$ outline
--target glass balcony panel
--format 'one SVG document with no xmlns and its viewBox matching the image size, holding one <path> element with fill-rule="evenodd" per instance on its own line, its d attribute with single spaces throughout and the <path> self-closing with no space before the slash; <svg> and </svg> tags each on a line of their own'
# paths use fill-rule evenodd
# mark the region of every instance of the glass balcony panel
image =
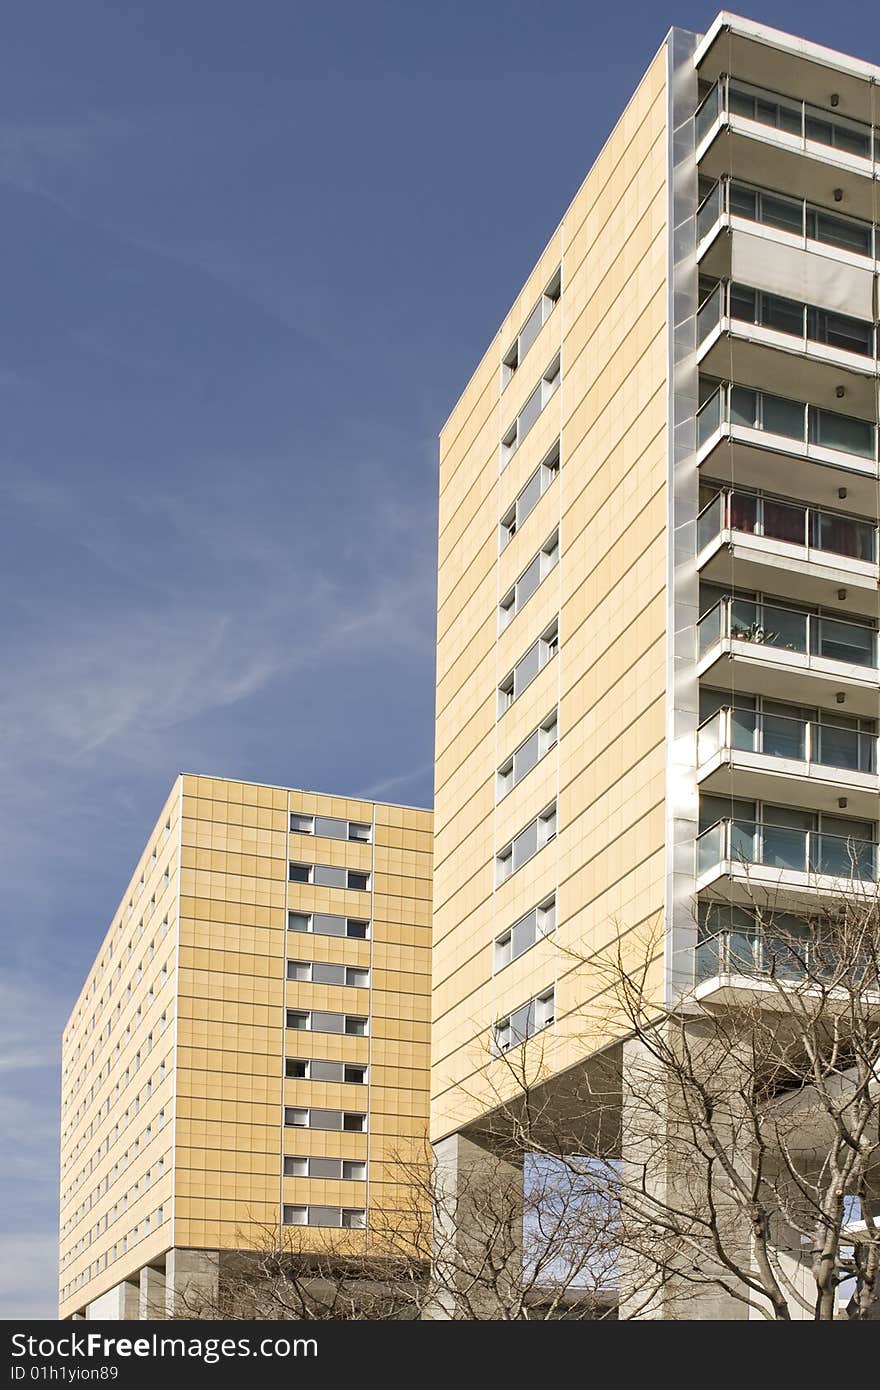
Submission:
<svg viewBox="0 0 880 1390">
<path fill-rule="evenodd" d="M 761 751 L 768 756 L 801 760 L 805 759 L 807 725 L 802 721 L 782 716 L 763 714 L 761 718 Z"/>
<path fill-rule="evenodd" d="M 730 523 L 732 528 L 752 535 L 757 530 L 758 508 L 758 498 L 752 495 L 734 492 L 730 499 Z"/>
<path fill-rule="evenodd" d="M 865 321 L 816 307 L 810 307 L 808 311 L 808 335 L 811 340 L 858 355 L 873 356 L 873 342 L 874 334 L 873 325 Z"/>
<path fill-rule="evenodd" d="M 800 871 L 804 871 L 807 866 L 807 831 L 782 826 L 763 824 L 762 829 L 761 863 L 768 867 Z"/>
<path fill-rule="evenodd" d="M 697 219 L 696 234 L 698 243 L 710 232 L 720 218 L 723 208 L 722 198 L 723 186 L 719 180 L 703 200 L 697 211 Z"/>
<path fill-rule="evenodd" d="M 757 745 L 758 715 L 752 710 L 734 708 L 730 711 L 731 739 L 733 748 L 743 751 L 755 751 Z"/>
<path fill-rule="evenodd" d="M 869 840 L 856 837 L 846 837 L 816 833 L 811 836 L 811 868 L 814 872 L 832 875 L 836 877 L 869 880 L 876 878 L 876 845 Z"/>
<path fill-rule="evenodd" d="M 697 850 L 697 875 L 702 874 L 721 862 L 724 858 L 726 823 L 722 821 L 715 824 L 699 835 L 696 842 Z"/>
<path fill-rule="evenodd" d="M 818 723 L 813 725 L 812 736 L 814 761 L 821 765 L 854 771 L 873 771 L 873 754 L 876 743 L 875 736 L 862 734 L 857 731 Z"/>
<path fill-rule="evenodd" d="M 793 610 L 767 605 L 743 605 L 757 608 L 757 618 L 751 634 L 747 639 L 785 650 L 806 653 L 808 649 L 807 641 L 808 619 L 807 615 Z"/>
<path fill-rule="evenodd" d="M 723 743 L 724 733 L 724 710 L 719 710 L 716 714 L 702 723 L 699 727 L 697 733 L 697 757 L 698 765 L 702 766 L 714 756 L 720 749 Z"/>
<path fill-rule="evenodd" d="M 801 545 L 806 545 L 806 509 L 765 498 L 762 509 L 763 533 L 765 537 Z"/>
<path fill-rule="evenodd" d="M 698 622 L 698 650 L 700 656 L 704 655 L 712 646 L 719 642 L 722 634 L 723 606 L 720 602 L 707 612 Z"/>
<path fill-rule="evenodd" d="M 871 667 L 875 666 L 876 634 L 874 630 L 861 625 L 824 617 L 814 619 L 811 624 L 813 651 L 823 657 L 862 666 Z"/>
<path fill-rule="evenodd" d="M 807 208 L 807 236 L 812 239 L 866 256 L 872 256 L 872 227 L 868 224 L 863 224 L 837 217 L 820 209 Z"/>
<path fill-rule="evenodd" d="M 753 932 L 731 930 L 727 933 L 726 952 L 726 968 L 730 973 L 743 974 L 751 974 L 755 972 L 757 939 Z"/>
<path fill-rule="evenodd" d="M 747 864 L 757 862 L 758 838 L 758 827 L 756 822 L 737 820 L 730 823 L 730 857 L 734 862 Z"/>
<path fill-rule="evenodd" d="M 701 407 L 697 415 L 697 428 L 698 446 L 702 446 L 719 428 L 721 423 L 722 399 L 721 389 L 717 389 Z"/>
<path fill-rule="evenodd" d="M 814 511 L 811 515 L 811 545 L 820 550 L 872 563 L 877 560 L 877 532 L 875 527 L 868 523 L 826 512 Z"/>
<path fill-rule="evenodd" d="M 761 223 L 799 235 L 803 235 L 803 206 L 801 202 L 778 197 L 763 192 L 760 196 L 760 207 L 759 211 Z"/>
<path fill-rule="evenodd" d="M 748 220 L 757 221 L 761 220 L 759 209 L 759 194 L 757 190 L 732 181 L 729 187 L 728 196 L 728 203 L 731 214 Z"/>
<path fill-rule="evenodd" d="M 719 492 L 700 513 L 697 519 L 697 550 L 701 550 L 720 534 L 723 524 L 723 513 L 724 495 Z"/>
<path fill-rule="evenodd" d="M 695 118 L 695 133 L 697 144 L 701 141 L 718 118 L 721 111 L 721 87 L 716 83 L 697 110 Z"/>
<path fill-rule="evenodd" d="M 720 281 L 699 308 L 697 314 L 697 342 L 699 346 L 719 322 L 722 316 L 724 305 L 724 286 Z"/>
<path fill-rule="evenodd" d="M 875 458 L 875 427 L 870 422 L 814 407 L 809 408 L 809 441 L 827 448 L 834 449 L 871 459 Z"/>
<path fill-rule="evenodd" d="M 732 424 L 752 428 L 760 427 L 758 412 L 759 392 L 739 386 L 734 386 L 730 392 L 730 419 Z"/>
<path fill-rule="evenodd" d="M 717 976 L 722 973 L 723 947 L 724 938 L 720 935 L 699 939 L 695 952 L 695 978 L 697 983 Z"/>
<path fill-rule="evenodd" d="M 756 635 L 759 629 L 758 606 L 755 602 L 739 599 L 730 602 L 730 635 L 737 640 L 757 640 Z"/>
<path fill-rule="evenodd" d="M 793 336 L 804 337 L 805 317 L 804 305 L 784 297 L 765 293 L 761 293 L 759 302 L 760 306 L 759 322 L 763 326 Z"/>
<path fill-rule="evenodd" d="M 761 394 L 761 427 L 768 432 L 792 439 L 803 440 L 805 436 L 805 415 L 804 406 L 800 403 L 769 395 Z"/>
<path fill-rule="evenodd" d="M 773 933 L 764 934 L 760 941 L 760 968 L 765 972 L 783 980 L 803 980 L 807 966 L 807 939 L 800 940 L 793 935 Z"/>
</svg>

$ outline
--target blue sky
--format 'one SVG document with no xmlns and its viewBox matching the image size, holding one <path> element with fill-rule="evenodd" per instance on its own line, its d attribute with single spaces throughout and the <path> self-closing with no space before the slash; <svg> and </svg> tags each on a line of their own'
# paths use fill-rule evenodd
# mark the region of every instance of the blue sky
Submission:
<svg viewBox="0 0 880 1390">
<path fill-rule="evenodd" d="M 437 7 L 406 0 L 149 0 L 33 0 L 6 11 L 1 61 L 0 224 L 3 228 L 0 489 L 3 676 L 0 682 L 0 864 L 3 874 L 3 969 L 0 991 L 0 1317 L 55 1315 L 58 1039 L 72 1001 L 176 772 L 189 770 L 429 804 L 431 793 L 436 434 L 468 375 L 671 22 L 703 31 L 716 9 L 679 0 L 611 6 L 572 0 L 450 0 Z M 873 3 L 756 5 L 751 16 L 877 61 L 880 53 Z"/>
</svg>

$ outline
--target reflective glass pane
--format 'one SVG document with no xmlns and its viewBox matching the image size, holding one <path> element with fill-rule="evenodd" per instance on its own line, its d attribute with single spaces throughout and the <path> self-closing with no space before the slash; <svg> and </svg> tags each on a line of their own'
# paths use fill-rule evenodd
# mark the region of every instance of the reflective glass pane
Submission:
<svg viewBox="0 0 880 1390">
<path fill-rule="evenodd" d="M 765 824 L 762 828 L 762 849 L 761 862 L 768 866 L 796 870 L 805 870 L 807 866 L 807 835 L 804 831 L 785 827 Z"/>
<path fill-rule="evenodd" d="M 803 760 L 805 753 L 806 724 L 794 719 L 772 715 L 764 714 L 762 718 L 762 751 L 769 756 Z"/>
<path fill-rule="evenodd" d="M 810 441 L 819 445 L 873 459 L 875 452 L 875 436 L 874 427 L 870 422 L 813 407 L 810 411 Z"/>
<path fill-rule="evenodd" d="M 774 196 L 763 192 L 760 196 L 760 221 L 764 224 L 801 235 L 803 227 L 803 212 L 801 203 Z"/>
<path fill-rule="evenodd" d="M 774 396 L 761 395 L 761 425 L 764 430 L 789 438 L 803 440 L 805 432 L 805 412 L 802 404 Z"/>
<path fill-rule="evenodd" d="M 873 666 L 875 662 L 876 635 L 874 631 L 863 626 L 834 619 L 822 618 L 815 620 L 812 625 L 814 636 L 814 651 L 824 657 L 863 666 Z"/>
<path fill-rule="evenodd" d="M 771 538 L 802 545 L 806 544 L 806 513 L 804 509 L 765 498 L 762 505 L 762 514 L 763 534 Z"/>
</svg>

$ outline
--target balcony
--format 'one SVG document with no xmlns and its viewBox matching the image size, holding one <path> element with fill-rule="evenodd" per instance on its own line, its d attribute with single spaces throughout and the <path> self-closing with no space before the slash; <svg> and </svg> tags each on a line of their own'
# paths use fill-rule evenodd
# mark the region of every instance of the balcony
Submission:
<svg viewBox="0 0 880 1390">
<path fill-rule="evenodd" d="M 846 513 L 816 508 L 735 489 L 722 489 L 704 506 L 696 521 L 697 566 L 703 578 L 722 585 L 733 585 L 734 577 L 742 587 L 775 593 L 781 597 L 816 604 L 831 604 L 844 612 L 862 612 L 874 605 L 880 573 L 877 525 Z"/>
<path fill-rule="evenodd" d="M 858 216 L 870 217 L 873 178 L 880 139 L 869 123 L 847 118 L 831 110 L 723 75 L 704 97 L 695 115 L 696 156 L 703 173 L 720 176 L 732 169 L 749 167 L 761 184 L 785 192 L 799 191 L 811 199 L 824 193 L 831 170 L 844 190 L 848 207 Z"/>
<path fill-rule="evenodd" d="M 756 923 L 700 935 L 694 954 L 694 981 L 697 998 L 705 1003 L 728 1004 L 764 995 L 764 1006 L 772 1008 L 775 997 L 781 1009 L 785 1007 L 780 987 L 812 986 L 819 989 L 840 978 L 846 967 L 838 952 L 808 922 L 793 922 L 765 927 Z M 860 982 L 875 975 L 867 959 L 863 966 L 854 965 L 855 977 Z M 839 1001 L 824 999 L 826 1008 L 838 1002 L 845 1006 L 846 985 L 841 988 Z"/>
<path fill-rule="evenodd" d="M 880 253 L 880 233 L 872 221 L 843 216 L 799 197 L 792 197 L 724 174 L 705 195 L 697 208 L 696 225 L 697 255 L 703 270 L 722 277 L 731 265 L 731 247 L 721 247 L 718 236 L 725 231 L 759 237 L 766 243 L 775 243 L 792 251 L 807 251 L 839 263 L 872 273 L 874 260 Z"/>
<path fill-rule="evenodd" d="M 834 708 L 843 693 L 848 714 L 876 718 L 878 703 L 878 646 L 876 629 L 869 624 L 834 618 L 763 601 L 725 597 L 699 619 L 697 626 L 697 673 L 705 679 L 716 669 L 715 679 L 724 687 L 732 682 L 727 660 L 736 659 L 735 685 L 739 690 L 780 700 L 797 699 L 807 703 Z"/>
<path fill-rule="evenodd" d="M 714 377 L 729 375 L 739 382 L 760 382 L 786 398 L 800 393 L 816 400 L 829 383 L 829 368 L 835 369 L 834 384 L 843 384 L 853 411 L 873 414 L 877 365 L 874 321 L 847 315 L 728 280 L 719 281 L 704 299 L 697 313 L 697 359 L 701 370 Z"/>
<path fill-rule="evenodd" d="M 829 721 L 800 719 L 773 712 L 725 706 L 702 723 L 697 732 L 698 782 L 702 790 L 713 794 L 783 802 L 819 811 L 834 812 L 845 795 L 849 813 L 869 820 L 876 815 L 880 785 L 877 769 L 877 735 Z"/>
<path fill-rule="evenodd" d="M 795 906 L 800 902 L 813 902 L 816 894 L 874 896 L 877 882 L 877 844 L 873 839 L 837 836 L 820 831 L 776 825 L 761 821 L 721 819 L 704 831 L 696 839 L 696 890 L 715 890 L 723 885 L 724 894 L 747 902 L 751 893 L 764 893 Z"/>
<path fill-rule="evenodd" d="M 804 502 L 833 507 L 844 486 L 849 511 L 876 519 L 878 467 L 877 428 L 873 420 L 844 414 L 814 403 L 797 400 L 725 381 L 704 401 L 697 414 L 697 463 L 706 475 L 746 487 L 763 488 L 770 486 L 778 493 L 801 498 Z"/>
</svg>

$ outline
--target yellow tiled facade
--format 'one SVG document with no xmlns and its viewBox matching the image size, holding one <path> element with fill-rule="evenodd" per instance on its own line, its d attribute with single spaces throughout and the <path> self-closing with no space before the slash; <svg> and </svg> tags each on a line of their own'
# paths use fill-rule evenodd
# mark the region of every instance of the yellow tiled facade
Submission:
<svg viewBox="0 0 880 1390">
<path fill-rule="evenodd" d="M 599 953 L 620 930 L 637 930 L 662 908 L 664 871 L 666 495 L 666 68 L 659 53 L 497 334 L 441 434 L 439 549 L 432 1130 L 437 1139 L 482 1113 L 505 1091 L 504 1064 L 490 1062 L 492 1023 L 549 987 L 555 987 L 555 1025 L 540 1038 L 542 1066 L 555 1073 L 592 1048 L 583 1007 L 602 987 L 573 957 Z M 493 940 L 553 894 L 558 929 L 498 974 L 493 969 Z M 541 812 L 555 804 L 557 834 L 505 883 L 495 883 L 495 854 Z M 496 794 L 496 771 L 555 710 L 559 739 L 503 798 Z M 559 531 L 559 561 L 499 633 L 499 603 L 554 531 Z M 497 706 L 499 685 L 537 640 L 558 622 L 558 651 L 505 710 Z M 561 364 L 559 384 L 510 458 L 498 447 L 557 354 Z M 559 448 L 560 465 L 513 536 L 500 549 L 499 524 L 542 463 Z M 561 271 L 561 293 L 545 307 L 544 322 L 511 374 L 503 362 L 545 290 Z"/>
<path fill-rule="evenodd" d="M 400 1191 L 399 1159 L 416 1161 L 424 1155 L 428 1108 L 432 816 L 429 811 L 206 777 L 182 776 L 171 793 L 64 1033 L 60 1316 L 74 1316 L 174 1248 L 217 1251 L 259 1247 L 284 1219 L 297 1222 L 296 1249 L 321 1248 L 334 1215 L 355 1225 L 340 1238 L 354 1251 L 370 1249 L 370 1210 L 410 1210 L 414 1195 Z M 339 1129 L 291 1125 L 292 1111 L 327 1111 Z M 338 1159 L 336 1176 L 308 1176 L 302 1166 L 313 1159 Z M 345 1115 L 364 1116 L 362 1133 L 340 1126 Z M 303 1030 L 287 1026 L 292 1015 L 308 1022 Z M 327 878 L 327 887 L 295 878 Z M 313 980 L 324 966 L 331 981 Z M 344 1032 L 350 1019 L 362 1035 Z"/>
</svg>

